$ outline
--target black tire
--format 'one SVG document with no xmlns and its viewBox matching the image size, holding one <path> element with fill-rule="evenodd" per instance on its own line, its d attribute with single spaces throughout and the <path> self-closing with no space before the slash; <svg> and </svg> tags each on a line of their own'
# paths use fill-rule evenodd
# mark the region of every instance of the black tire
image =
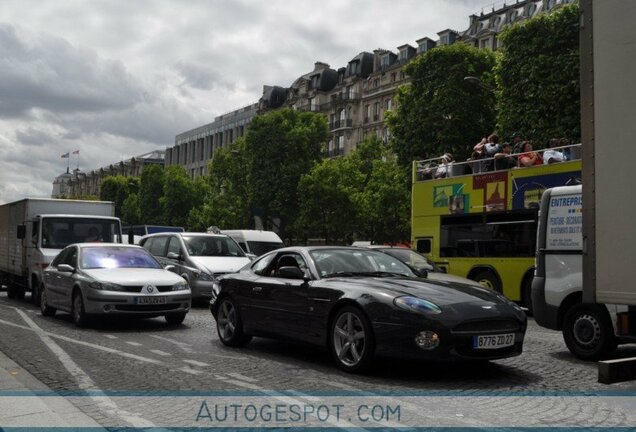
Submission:
<svg viewBox="0 0 636 432">
<path fill-rule="evenodd" d="M 527 308 L 526 314 L 531 317 L 533 314 L 532 297 L 531 292 L 532 294 L 532 277 L 527 277 L 524 282 L 522 288 L 521 296 L 523 305 Z"/>
<path fill-rule="evenodd" d="M 171 314 L 165 315 L 165 319 L 168 324 L 171 325 L 178 325 L 182 324 L 186 316 L 186 313 L 178 313 L 174 314 Z"/>
<path fill-rule="evenodd" d="M 569 309 L 565 314 L 563 326 L 563 336 L 566 344 L 571 353 L 583 360 L 596 360 L 606 358 L 615 351 L 617 344 L 612 323 L 607 310 L 602 306 L 594 304 L 578 304 Z"/>
<path fill-rule="evenodd" d="M 22 287 L 17 287 L 16 290 L 16 298 L 20 300 L 22 300 L 25 298 L 25 294 L 26 290 Z"/>
<path fill-rule="evenodd" d="M 227 346 L 237 347 L 243 346 L 251 341 L 252 337 L 244 333 L 240 312 L 237 306 L 230 297 L 226 297 L 221 300 L 216 316 L 217 328 L 217 333 L 222 343 Z"/>
<path fill-rule="evenodd" d="M 8 284 L 7 287 L 7 297 L 10 299 L 15 299 L 17 296 L 17 289 L 14 285 L 10 284 Z"/>
<path fill-rule="evenodd" d="M 493 290 L 499 293 L 503 292 L 501 284 L 498 278 L 495 273 L 489 270 L 482 270 L 475 273 L 471 279 L 481 284 L 485 287 Z"/>
<path fill-rule="evenodd" d="M 78 327 L 84 327 L 88 325 L 89 321 L 87 314 L 86 314 L 82 295 L 80 290 L 78 289 L 73 293 L 72 304 L 72 309 L 71 313 L 74 324 Z"/>
<path fill-rule="evenodd" d="M 367 370 L 371 365 L 375 352 L 375 339 L 372 327 L 368 319 L 360 308 L 353 306 L 345 306 L 337 311 L 332 321 L 328 340 L 330 350 L 335 361 L 339 368 L 350 373 L 358 373 Z"/>
<path fill-rule="evenodd" d="M 58 309 L 48 306 L 47 298 L 46 289 L 43 285 L 40 290 L 40 309 L 43 316 L 51 317 L 55 315 L 57 310 Z"/>
<path fill-rule="evenodd" d="M 41 298 L 40 288 L 38 283 L 36 279 L 32 282 L 31 297 L 31 302 L 36 306 L 40 306 L 40 296 Z"/>
</svg>

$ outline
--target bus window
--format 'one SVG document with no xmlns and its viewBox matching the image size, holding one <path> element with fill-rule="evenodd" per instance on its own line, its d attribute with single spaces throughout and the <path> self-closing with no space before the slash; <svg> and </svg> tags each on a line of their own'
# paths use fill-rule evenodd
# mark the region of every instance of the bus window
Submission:
<svg viewBox="0 0 636 432">
<path fill-rule="evenodd" d="M 431 245 L 431 241 L 430 237 L 425 239 L 417 239 L 416 242 L 416 248 L 417 252 L 424 254 L 430 254 L 432 249 Z"/>
<path fill-rule="evenodd" d="M 443 217 L 441 221 L 440 250 L 440 257 L 533 257 L 536 243 L 536 212 L 519 212 L 517 213 L 505 213 L 491 214 L 464 216 Z"/>
</svg>

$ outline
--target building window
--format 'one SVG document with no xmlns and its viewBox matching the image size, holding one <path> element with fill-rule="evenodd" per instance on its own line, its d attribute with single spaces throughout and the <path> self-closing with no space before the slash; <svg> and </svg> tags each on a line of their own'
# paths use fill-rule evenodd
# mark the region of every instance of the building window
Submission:
<svg viewBox="0 0 636 432">
<path fill-rule="evenodd" d="M 370 105 L 366 105 L 365 108 L 365 114 L 366 114 L 364 119 L 364 123 L 368 123 L 371 116 L 371 107 Z"/>
<path fill-rule="evenodd" d="M 485 38 L 485 39 L 480 40 L 480 48 L 485 49 L 490 48 L 490 40 L 489 38 Z"/>
<path fill-rule="evenodd" d="M 343 148 L 344 150 L 344 135 L 341 135 L 337 137 L 338 149 L 340 152 Z"/>
<path fill-rule="evenodd" d="M 400 52 L 400 58 L 402 62 L 404 62 L 408 60 L 408 51 L 409 50 L 405 49 L 404 50 Z"/>
<path fill-rule="evenodd" d="M 406 78 L 406 76 L 405 72 L 401 71 L 400 74 L 400 79 L 402 80 Z"/>
<path fill-rule="evenodd" d="M 392 108 L 392 99 L 387 99 L 385 102 L 385 109 L 387 110 L 391 110 Z"/>
<path fill-rule="evenodd" d="M 440 44 L 443 45 L 448 45 L 449 43 L 449 37 L 448 35 L 444 35 L 440 37 Z"/>
<path fill-rule="evenodd" d="M 396 73 L 394 72 L 392 73 L 391 74 L 391 82 L 395 82 L 396 80 Z"/>
<path fill-rule="evenodd" d="M 374 105 L 374 113 L 373 111 L 374 116 L 373 117 L 374 121 L 380 120 L 379 119 L 380 106 L 379 102 L 375 102 Z"/>
<path fill-rule="evenodd" d="M 348 85 L 346 89 L 346 94 L 348 99 L 352 99 L 353 97 L 353 87 L 352 85 Z"/>
<path fill-rule="evenodd" d="M 390 64 L 390 59 L 389 54 L 385 54 L 387 55 L 382 56 L 381 61 L 381 66 L 384 67 L 388 67 Z"/>
<path fill-rule="evenodd" d="M 309 98 L 309 105 L 310 111 L 316 111 L 316 102 L 315 98 Z"/>
<path fill-rule="evenodd" d="M 375 78 L 377 79 L 374 79 L 374 88 L 377 88 L 379 85 L 379 79 Z"/>
</svg>

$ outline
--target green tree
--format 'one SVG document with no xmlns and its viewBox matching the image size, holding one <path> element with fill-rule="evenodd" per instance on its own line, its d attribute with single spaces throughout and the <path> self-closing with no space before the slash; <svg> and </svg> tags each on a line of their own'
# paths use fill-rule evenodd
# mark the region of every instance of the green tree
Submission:
<svg viewBox="0 0 636 432">
<path fill-rule="evenodd" d="M 122 214 L 121 218 L 123 222 L 127 225 L 133 225 L 140 224 L 144 223 L 141 215 L 139 203 L 139 195 L 136 193 L 130 193 L 123 203 L 122 208 Z"/>
<path fill-rule="evenodd" d="M 200 206 L 204 199 L 205 195 L 205 182 L 200 178 L 194 181 L 188 176 L 184 168 L 180 166 L 173 165 L 165 168 L 163 195 L 160 199 L 160 203 L 163 213 L 165 223 L 172 226 L 177 226 L 188 227 L 188 220 L 189 214 L 193 208 Z M 200 188 L 204 188 L 202 192 Z"/>
<path fill-rule="evenodd" d="M 464 81 L 465 76 L 478 76 L 487 84 L 492 83 L 492 72 L 495 62 L 494 54 L 487 50 L 482 50 L 460 43 L 435 48 L 418 57 L 406 66 L 404 70 L 411 78 L 411 83 L 399 88 L 397 94 L 397 108 L 388 114 L 387 121 L 391 131 L 393 148 L 398 157 L 399 166 L 408 167 L 414 159 L 422 159 L 434 157 L 450 151 L 457 159 L 468 157 L 474 144 L 492 132 L 495 119 L 495 103 L 493 93 Z"/>
<path fill-rule="evenodd" d="M 198 230 L 203 230 L 212 225 L 222 228 L 252 228 L 251 195 L 248 178 L 250 171 L 249 167 L 252 159 L 246 150 L 244 138 L 239 138 L 231 146 L 216 150 L 213 159 L 209 165 L 207 181 L 207 191 L 206 198 L 201 206 L 192 210 L 189 222 L 190 227 L 194 227 Z"/>
<path fill-rule="evenodd" d="M 321 150 L 328 137 L 327 119 L 324 115 L 308 112 L 300 112 L 290 109 L 282 109 L 271 113 L 257 116 L 252 120 L 246 136 L 246 151 L 252 158 L 249 167 L 249 188 L 252 194 L 254 208 L 268 228 L 275 226 L 278 219 L 278 228 L 284 237 L 289 237 L 290 233 L 287 225 L 298 216 L 298 185 L 302 175 L 308 173 L 321 158 Z"/>
<path fill-rule="evenodd" d="M 148 224 L 163 224 L 164 220 L 161 207 L 158 203 L 163 195 L 164 183 L 165 183 L 163 167 L 159 165 L 147 165 L 144 169 L 141 175 L 140 186 L 140 191 L 138 199 L 141 223 Z"/>
<path fill-rule="evenodd" d="M 115 202 L 115 216 L 122 218 L 122 209 L 125 201 L 131 193 L 137 193 L 139 189 L 139 178 L 135 177 L 126 177 L 119 175 L 117 176 L 111 176 L 107 177 L 102 181 L 100 191 L 100 200 L 111 201 Z"/>
<path fill-rule="evenodd" d="M 517 131 L 541 144 L 553 137 L 566 137 L 576 140 L 580 140 L 579 52 L 579 20 L 578 5 L 574 4 L 560 8 L 549 14 L 541 14 L 529 20 L 507 28 L 498 36 L 501 43 L 500 53 L 495 70 L 495 76 L 498 89 L 498 108 L 497 125 L 499 131 L 505 136 Z"/>
</svg>

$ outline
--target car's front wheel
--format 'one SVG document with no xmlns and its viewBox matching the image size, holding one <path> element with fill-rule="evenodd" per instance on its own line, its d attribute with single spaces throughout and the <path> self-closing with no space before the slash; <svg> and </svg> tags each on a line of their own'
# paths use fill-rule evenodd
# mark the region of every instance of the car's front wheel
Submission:
<svg viewBox="0 0 636 432">
<path fill-rule="evenodd" d="M 73 297 L 72 316 L 74 324 L 78 327 L 85 327 L 88 323 L 88 318 L 86 314 L 82 295 L 80 290 L 78 289 L 74 292 Z"/>
<path fill-rule="evenodd" d="M 217 333 L 222 343 L 228 346 L 236 347 L 245 345 L 251 340 L 251 336 L 245 335 L 243 329 L 240 313 L 236 304 L 229 297 L 225 297 L 220 303 L 216 318 L 217 324 Z"/>
<path fill-rule="evenodd" d="M 54 316 L 56 312 L 56 308 L 50 307 L 48 304 L 47 292 L 46 288 L 43 284 L 40 289 L 40 296 L 41 294 L 40 303 L 40 307 L 42 315 L 50 317 Z"/>
<path fill-rule="evenodd" d="M 348 306 L 339 310 L 336 314 L 333 320 L 330 331 L 330 346 L 333 357 L 340 368 L 348 372 L 360 372 L 367 368 L 371 363 L 375 349 L 375 341 L 371 325 L 368 319 L 358 307 Z"/>
</svg>

